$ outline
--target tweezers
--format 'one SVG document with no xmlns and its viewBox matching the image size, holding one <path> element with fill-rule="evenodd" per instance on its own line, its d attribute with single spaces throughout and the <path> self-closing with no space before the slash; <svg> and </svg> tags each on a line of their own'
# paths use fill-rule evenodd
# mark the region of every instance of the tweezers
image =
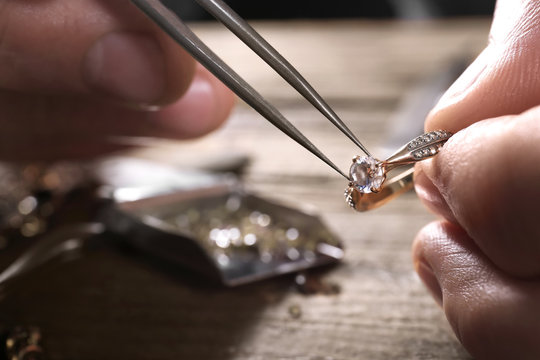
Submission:
<svg viewBox="0 0 540 360">
<path fill-rule="evenodd" d="M 172 38 L 243 100 L 276 127 L 327 164 L 348 180 L 350 179 L 308 139 L 294 126 L 271 104 L 218 56 L 181 20 L 179 16 L 166 6 L 159 0 L 130 0 L 135 5 Z M 204 9 L 222 23 L 269 65 L 285 80 L 362 150 L 366 155 L 370 156 L 369 152 L 331 108 L 298 71 L 275 49 L 243 19 L 222 0 L 194 0 Z"/>
</svg>

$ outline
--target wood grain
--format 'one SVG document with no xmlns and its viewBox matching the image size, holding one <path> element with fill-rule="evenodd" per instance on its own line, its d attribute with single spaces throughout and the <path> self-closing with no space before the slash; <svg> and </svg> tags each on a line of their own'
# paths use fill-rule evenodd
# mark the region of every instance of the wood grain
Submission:
<svg viewBox="0 0 540 360">
<path fill-rule="evenodd" d="M 432 218 L 413 194 L 408 194 L 381 209 L 363 214 L 353 212 L 345 204 L 342 195 L 345 183 L 338 175 L 275 129 L 246 106 L 239 104 L 229 122 L 215 133 L 202 139 L 182 143 L 156 141 L 154 147 L 138 152 L 137 156 L 185 166 L 229 154 L 248 154 L 252 162 L 245 178 L 247 186 L 261 195 L 295 204 L 308 204 L 316 208 L 328 226 L 342 238 L 347 249 L 345 263 L 326 272 L 323 277 L 340 284 L 341 294 L 304 296 L 293 289 L 291 276 L 233 289 L 218 289 L 194 283 L 188 274 L 166 275 L 134 257 L 106 249 L 94 252 L 75 262 L 49 265 L 27 276 L 17 289 L 2 300 L 0 319 L 5 324 L 34 324 L 42 327 L 49 359 L 311 359 L 469 359 L 455 338 L 440 311 L 416 277 L 410 259 L 410 244 L 417 231 Z M 479 52 L 486 42 L 489 23 L 483 19 L 433 22 L 306 22 L 256 23 L 255 27 L 300 70 L 358 136 L 374 153 L 385 140 L 391 126 L 389 120 L 404 96 L 419 82 L 447 67 L 457 58 L 470 57 Z M 212 24 L 199 24 L 194 27 L 197 33 L 231 65 L 275 104 L 334 161 L 345 170 L 358 150 L 281 80 L 222 28 Z M 302 310 L 299 319 L 289 315 L 289 308 L 296 305 Z"/>
</svg>

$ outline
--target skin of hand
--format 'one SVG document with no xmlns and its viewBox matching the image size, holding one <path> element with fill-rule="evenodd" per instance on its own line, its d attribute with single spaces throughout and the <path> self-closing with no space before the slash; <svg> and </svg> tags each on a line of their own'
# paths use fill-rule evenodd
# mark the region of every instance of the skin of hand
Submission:
<svg viewBox="0 0 540 360">
<path fill-rule="evenodd" d="M 445 129 L 456 133 L 435 158 L 418 164 L 416 168 L 416 190 L 423 202 L 441 218 L 420 230 L 413 244 L 413 259 L 417 272 L 444 311 L 451 326 L 464 347 L 477 359 L 540 359 L 540 198 L 540 89 L 540 2 L 531 0 L 498 0 L 488 46 L 442 98 L 426 120 L 426 130 Z"/>
<path fill-rule="evenodd" d="M 93 157 L 124 148 L 128 146 L 114 140 L 120 137 L 159 137 L 181 139 L 203 135 L 220 125 L 230 112 L 234 99 L 229 90 L 205 70 L 127 0 L 60 0 L 32 1 L 2 0 L 0 7 L 0 161 L 49 161 L 72 158 Z"/>
</svg>

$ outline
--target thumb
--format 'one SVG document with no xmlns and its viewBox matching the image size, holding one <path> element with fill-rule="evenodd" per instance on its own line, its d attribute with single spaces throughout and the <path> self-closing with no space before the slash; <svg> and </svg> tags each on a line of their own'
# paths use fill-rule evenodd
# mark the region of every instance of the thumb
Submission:
<svg viewBox="0 0 540 360">
<path fill-rule="evenodd" d="M 190 57 L 134 7 L 128 0 L 50 0 L 46 1 L 1 1 L 0 6 L 0 88 L 4 90 L 14 90 L 19 92 L 68 93 L 94 94 L 128 102 L 150 104 L 160 104 L 174 101 L 186 91 L 194 73 L 194 62 Z"/>
<path fill-rule="evenodd" d="M 533 0 L 498 0 L 490 35 L 489 44 L 473 63 L 449 89 L 429 115 L 425 125 L 427 130 L 443 128 L 455 132 L 477 121 L 504 115 L 518 114 L 530 108 L 540 104 L 540 84 L 538 80 L 540 73 L 540 2 Z"/>
</svg>

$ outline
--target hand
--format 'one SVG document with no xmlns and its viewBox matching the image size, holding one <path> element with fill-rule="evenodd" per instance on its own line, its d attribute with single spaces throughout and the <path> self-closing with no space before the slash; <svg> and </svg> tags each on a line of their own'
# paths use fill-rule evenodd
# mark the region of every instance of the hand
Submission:
<svg viewBox="0 0 540 360">
<path fill-rule="evenodd" d="M 421 230 L 414 243 L 413 254 L 416 269 L 444 311 L 458 338 L 476 359 L 540 359 L 540 229 L 540 107 L 534 107 L 540 104 L 540 2 L 532 0 L 499 0 L 488 46 L 457 82 L 448 91 L 427 119 L 426 130 L 445 129 L 457 133 L 444 147 L 438 156 L 417 166 L 416 189 L 422 200 L 442 218 Z"/>
<path fill-rule="evenodd" d="M 0 3 L 0 160 L 19 161 L 53 160 L 94 156 L 127 147 L 114 139 L 120 136 L 145 136 L 183 139 L 202 135 L 218 126 L 227 116 L 232 106 L 233 96 L 219 81 L 199 66 L 176 44 L 147 19 L 127 0 L 64 0 L 30 1 L 5 0 Z"/>
</svg>

